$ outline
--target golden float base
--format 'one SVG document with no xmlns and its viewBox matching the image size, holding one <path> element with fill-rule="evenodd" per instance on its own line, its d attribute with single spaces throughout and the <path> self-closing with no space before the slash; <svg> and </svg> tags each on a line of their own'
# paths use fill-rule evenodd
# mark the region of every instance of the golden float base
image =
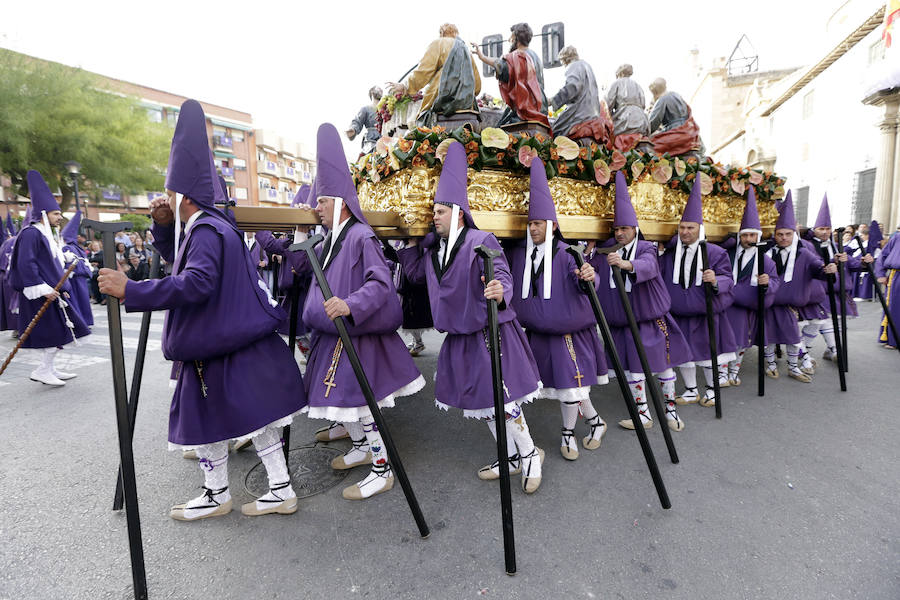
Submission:
<svg viewBox="0 0 900 600">
<path fill-rule="evenodd" d="M 421 237 L 429 231 L 434 197 L 440 172 L 438 168 L 405 168 L 377 183 L 363 182 L 358 190 L 361 205 L 369 222 L 381 238 Z M 477 226 L 502 238 L 523 238 L 527 225 L 529 177 L 502 170 L 468 170 L 468 200 Z M 610 235 L 614 206 L 614 186 L 602 187 L 591 182 L 555 177 L 548 182 L 554 200 L 561 230 L 571 240 L 603 239 Z M 658 183 L 646 175 L 628 188 L 644 236 L 649 240 L 665 241 L 675 235 L 688 195 L 683 192 Z M 298 225 L 319 223 L 316 212 L 290 208 L 238 207 L 234 209 L 239 227 L 248 230 L 288 230 Z M 744 198 L 734 195 L 704 197 L 703 215 L 707 236 L 713 240 L 721 240 L 729 233 L 738 231 L 744 207 Z M 759 201 L 758 208 L 764 234 L 771 235 L 777 216 L 774 202 Z"/>
</svg>

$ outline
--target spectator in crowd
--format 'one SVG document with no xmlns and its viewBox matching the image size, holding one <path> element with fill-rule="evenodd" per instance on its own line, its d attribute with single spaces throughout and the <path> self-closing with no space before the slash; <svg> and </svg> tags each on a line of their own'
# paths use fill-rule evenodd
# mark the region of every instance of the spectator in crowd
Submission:
<svg viewBox="0 0 900 600">
<path fill-rule="evenodd" d="M 90 290 L 92 299 L 99 304 L 105 304 L 105 295 L 100 293 L 97 279 L 99 271 L 104 265 L 104 257 L 99 240 L 95 240 L 90 242 L 88 255 L 88 259 L 92 268 L 92 276 L 90 284 Z"/>
</svg>

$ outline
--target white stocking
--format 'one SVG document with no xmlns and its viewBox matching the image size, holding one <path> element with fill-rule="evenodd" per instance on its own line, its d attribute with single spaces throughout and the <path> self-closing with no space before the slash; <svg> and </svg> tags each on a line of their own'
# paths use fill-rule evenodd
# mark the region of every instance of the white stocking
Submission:
<svg viewBox="0 0 900 600">
<path fill-rule="evenodd" d="M 368 498 L 384 490 L 391 482 L 393 477 L 381 435 L 372 416 L 361 417 L 360 423 L 370 450 L 372 454 L 372 470 L 364 479 L 356 484 L 363 498 Z"/>
<path fill-rule="evenodd" d="M 696 365 L 692 362 L 679 366 L 679 370 L 682 376 L 683 381 L 687 389 L 697 389 Z"/>
<path fill-rule="evenodd" d="M 267 427 L 259 434 L 253 438 L 254 447 L 266 470 L 270 489 L 291 481 L 284 455 L 281 434 L 275 428 Z"/>
<path fill-rule="evenodd" d="M 577 444 L 574 437 L 574 430 L 577 420 L 579 409 L 579 403 L 571 403 L 561 402 L 560 406 L 562 414 L 562 445 L 577 450 Z"/>
<path fill-rule="evenodd" d="M 357 464 L 364 460 L 369 450 L 369 446 L 363 426 L 360 422 L 345 422 L 343 425 L 347 432 L 352 444 L 351 448 L 348 452 L 344 454 L 344 460 L 346 464 Z"/>
<path fill-rule="evenodd" d="M 513 439 L 522 459 L 523 478 L 541 478 L 541 461 L 533 441 L 523 412 L 520 406 L 514 406 L 506 416 L 506 426 L 507 436 Z"/>
</svg>

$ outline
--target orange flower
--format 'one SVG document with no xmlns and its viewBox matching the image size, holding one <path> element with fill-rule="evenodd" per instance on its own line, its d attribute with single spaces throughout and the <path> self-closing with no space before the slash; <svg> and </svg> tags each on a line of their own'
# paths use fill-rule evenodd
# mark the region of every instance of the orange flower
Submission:
<svg viewBox="0 0 900 600">
<path fill-rule="evenodd" d="M 559 173 L 562 174 L 567 174 L 568 172 L 568 168 L 565 162 L 560 162 L 557 168 Z"/>
<path fill-rule="evenodd" d="M 433 131 L 432 130 L 431 128 L 419 126 L 418 128 L 417 126 L 418 131 L 425 134 L 429 134 Z"/>
<path fill-rule="evenodd" d="M 521 139 L 526 139 L 530 138 L 530 136 L 528 132 L 522 132 L 521 135 Z"/>
<path fill-rule="evenodd" d="M 693 165 L 697 164 L 697 160 L 696 157 L 689 157 L 686 162 L 691 165 Z"/>
<path fill-rule="evenodd" d="M 499 163 L 503 161 L 505 157 L 505 153 L 503 152 L 498 152 L 496 156 Z"/>
<path fill-rule="evenodd" d="M 678 186 L 679 183 L 678 180 L 674 179 L 670 181 L 669 186 L 674 189 Z"/>
<path fill-rule="evenodd" d="M 445 127 L 439 126 L 440 125 L 435 125 L 432 129 L 433 132 L 438 133 L 443 133 L 446 131 Z"/>
<path fill-rule="evenodd" d="M 690 173 L 685 177 L 685 181 L 693 181 L 695 177 L 695 173 Z"/>
<path fill-rule="evenodd" d="M 580 159 L 576 161 L 576 166 L 579 171 L 584 171 L 584 164 L 582 160 Z"/>
<path fill-rule="evenodd" d="M 412 166 L 416 167 L 420 166 L 424 166 L 425 162 L 423 158 L 418 155 L 413 157 L 412 162 Z"/>
<path fill-rule="evenodd" d="M 596 153 L 598 149 L 598 147 L 596 143 L 595 142 L 591 142 L 590 146 L 590 150 L 592 154 Z"/>
<path fill-rule="evenodd" d="M 471 140 L 473 141 L 468 142 L 465 147 L 467 151 L 472 152 L 477 151 L 478 149 L 478 144 L 475 140 Z"/>
<path fill-rule="evenodd" d="M 551 160 L 558 160 L 558 156 L 557 149 L 555 148 L 551 148 L 550 151 L 550 156 Z"/>
<path fill-rule="evenodd" d="M 398 140 L 398 145 L 399 149 L 403 152 L 408 152 L 412 146 L 412 142 L 408 140 L 404 139 Z"/>
<path fill-rule="evenodd" d="M 467 156 L 467 163 L 470 165 L 474 164 L 474 163 L 477 158 L 477 153 L 468 153 Z"/>
<path fill-rule="evenodd" d="M 545 137 L 541 134 L 539 133 L 535 135 L 535 139 L 539 142 L 542 143 L 545 141 Z"/>
<path fill-rule="evenodd" d="M 588 148 L 586 147 L 581 147 L 579 150 L 579 158 L 584 159 L 588 158 Z"/>
</svg>

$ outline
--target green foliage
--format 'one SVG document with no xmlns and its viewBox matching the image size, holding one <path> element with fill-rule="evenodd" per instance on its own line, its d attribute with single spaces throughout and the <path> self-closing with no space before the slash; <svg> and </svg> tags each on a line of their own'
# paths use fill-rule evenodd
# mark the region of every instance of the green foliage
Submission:
<svg viewBox="0 0 900 600">
<path fill-rule="evenodd" d="M 152 224 L 150 217 L 139 213 L 130 213 L 132 214 L 122 215 L 118 222 L 130 222 L 132 225 L 131 230 L 140 232 L 144 232 L 150 228 Z"/>
<path fill-rule="evenodd" d="M 72 193 L 63 163 L 72 160 L 81 163 L 82 189 L 86 194 L 103 187 L 115 187 L 127 193 L 162 189 L 171 131 L 167 125 L 151 122 L 137 100 L 110 89 L 106 81 L 87 72 L 0 49 L 0 170 L 9 175 L 20 193 L 26 193 L 25 180 L 26 171 L 33 168 L 42 174 L 52 189 L 62 189 L 65 210 Z"/>
</svg>

